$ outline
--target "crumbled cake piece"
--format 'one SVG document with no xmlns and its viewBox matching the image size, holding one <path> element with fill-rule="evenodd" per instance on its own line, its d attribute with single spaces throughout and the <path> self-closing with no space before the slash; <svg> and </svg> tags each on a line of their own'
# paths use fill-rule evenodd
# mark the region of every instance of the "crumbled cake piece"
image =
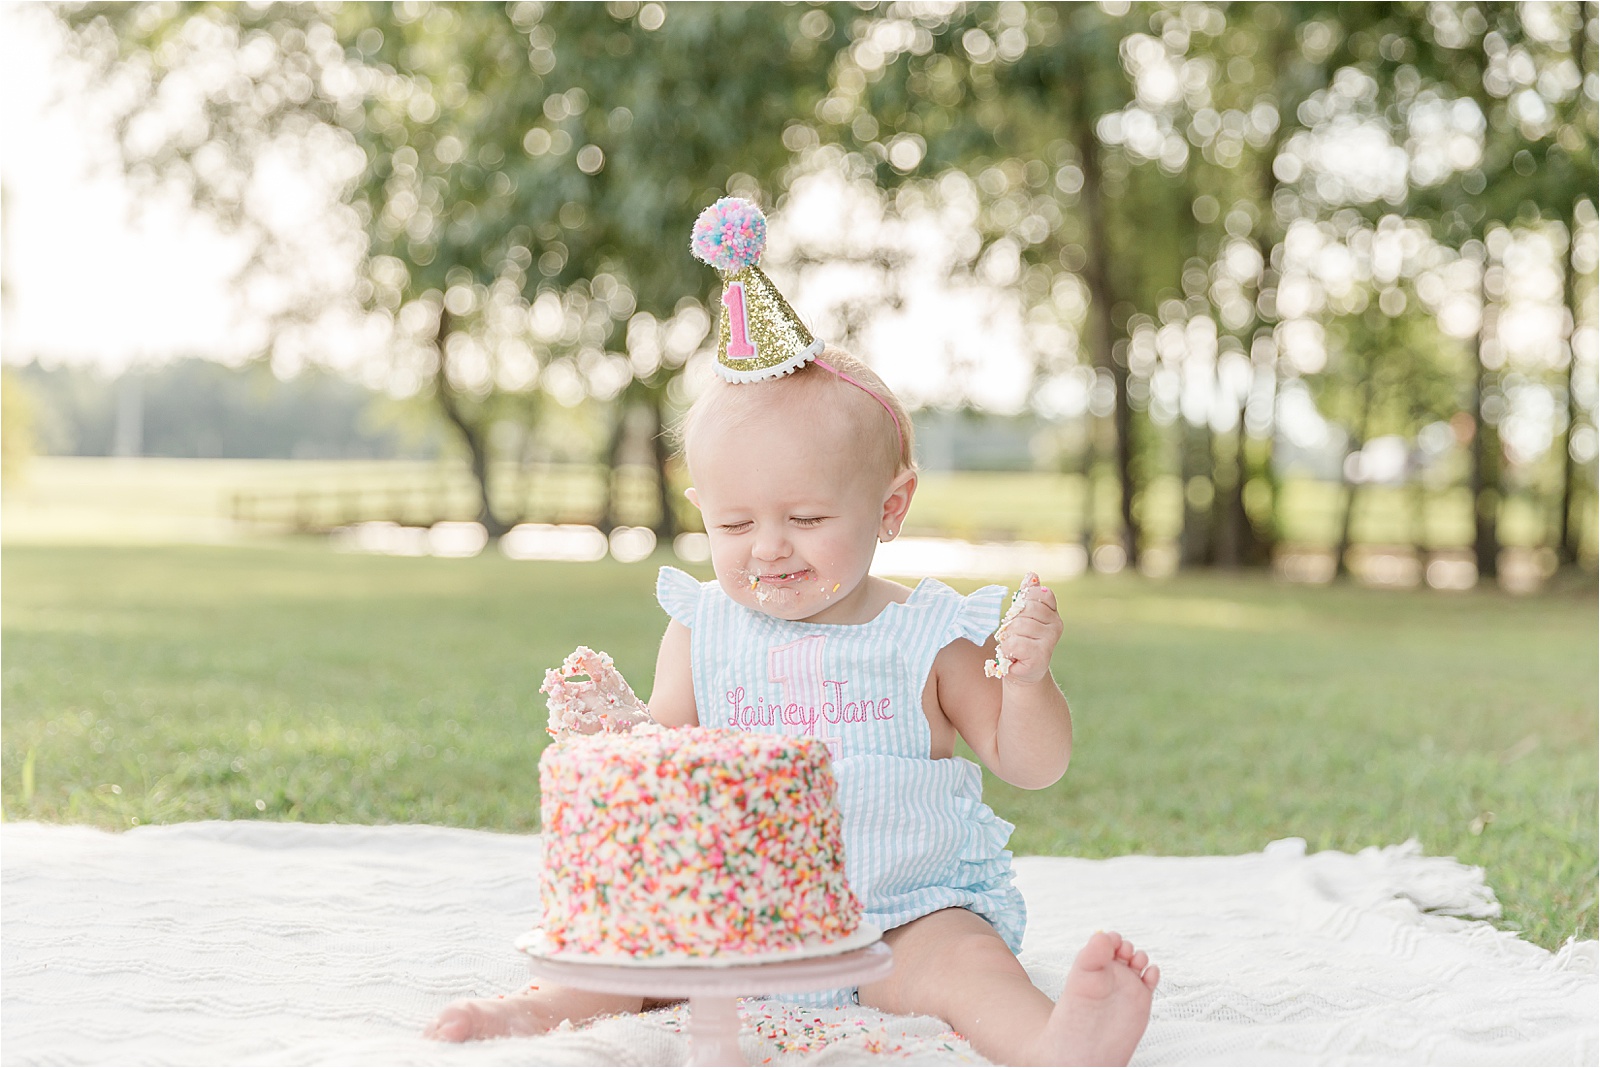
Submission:
<svg viewBox="0 0 1600 1068">
<path fill-rule="evenodd" d="M 994 635 L 997 642 L 996 657 L 985 662 L 985 676 L 1004 679 L 1015 661 L 1007 655 L 1004 648 L 1005 639 L 1010 625 L 1024 608 L 1029 592 L 1040 587 L 1041 583 L 1038 575 L 1031 571 L 1026 573 Z"/>
<path fill-rule="evenodd" d="M 603 732 L 628 732 L 637 728 L 656 725 L 647 707 L 634 693 L 608 654 L 580 646 L 564 660 L 559 668 L 548 670 L 540 692 L 547 694 L 550 717 L 547 732 L 555 738 L 570 734 L 591 735 Z"/>
</svg>

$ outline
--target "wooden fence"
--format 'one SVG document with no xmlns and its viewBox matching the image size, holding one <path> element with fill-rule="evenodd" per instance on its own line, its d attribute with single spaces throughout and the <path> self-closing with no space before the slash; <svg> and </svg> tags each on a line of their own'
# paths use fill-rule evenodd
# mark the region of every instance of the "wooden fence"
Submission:
<svg viewBox="0 0 1600 1068">
<path fill-rule="evenodd" d="M 342 475 L 326 481 L 279 487 L 257 486 L 235 490 L 229 495 L 228 512 L 236 523 L 303 533 L 323 533 L 359 522 L 385 521 L 414 526 L 478 518 L 479 506 L 477 486 L 464 469 L 436 468 Z M 596 465 L 541 465 L 535 468 L 498 470 L 490 478 L 490 499 L 501 518 L 534 522 L 601 524 L 605 518 L 607 477 L 612 480 L 617 523 L 653 527 L 660 517 L 654 471 L 647 467 L 623 467 L 614 472 Z M 690 518 L 680 510 L 679 521 Z"/>
</svg>

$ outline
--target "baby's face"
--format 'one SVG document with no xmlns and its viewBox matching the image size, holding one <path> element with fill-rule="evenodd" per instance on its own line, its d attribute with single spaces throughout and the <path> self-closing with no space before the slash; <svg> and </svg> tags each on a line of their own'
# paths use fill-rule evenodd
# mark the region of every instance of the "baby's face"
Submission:
<svg viewBox="0 0 1600 1068">
<path fill-rule="evenodd" d="M 880 471 L 870 470 L 839 425 L 837 414 L 776 413 L 740 427 L 706 426 L 689 442 L 688 457 L 695 487 L 690 496 L 702 513 L 710 543 L 713 565 L 721 586 L 736 602 L 778 618 L 819 622 L 852 622 L 884 520 L 884 506 L 889 488 Z"/>
</svg>

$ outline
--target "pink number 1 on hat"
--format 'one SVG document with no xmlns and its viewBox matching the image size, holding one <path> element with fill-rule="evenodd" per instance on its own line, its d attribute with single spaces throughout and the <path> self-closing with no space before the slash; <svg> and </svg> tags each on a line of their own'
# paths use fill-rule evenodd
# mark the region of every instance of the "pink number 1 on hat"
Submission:
<svg viewBox="0 0 1600 1068">
<path fill-rule="evenodd" d="M 756 350 L 749 341 L 744 289 L 743 284 L 739 282 L 729 282 L 722 295 L 722 299 L 730 314 L 730 335 L 727 346 L 727 356 L 739 359 L 754 357 Z"/>
</svg>

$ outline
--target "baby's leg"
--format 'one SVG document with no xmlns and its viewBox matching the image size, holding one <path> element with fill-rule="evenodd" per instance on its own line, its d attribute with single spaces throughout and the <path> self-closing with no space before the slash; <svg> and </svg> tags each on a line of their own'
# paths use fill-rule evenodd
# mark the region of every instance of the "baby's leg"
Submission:
<svg viewBox="0 0 1600 1068">
<path fill-rule="evenodd" d="M 423 1036 L 435 1040 L 456 1042 L 501 1037 L 543 1034 L 569 1019 L 575 1026 L 604 1015 L 633 1013 L 665 1005 L 671 1002 L 620 995 L 604 994 L 553 985 L 537 984 L 518 994 L 497 998 L 470 998 L 457 1000 L 446 1006 L 424 1031 Z"/>
<path fill-rule="evenodd" d="M 1126 1065 L 1148 1023 L 1152 993 L 1160 975 L 1141 952 L 1115 934 L 1097 933 L 1081 950 L 1056 1003 L 1038 990 L 993 927 L 968 910 L 956 908 L 933 913 L 885 934 L 895 954 L 894 971 L 888 979 L 860 988 L 861 1003 L 892 1013 L 935 1015 L 966 1036 L 978 1053 L 1000 1064 Z"/>
</svg>

